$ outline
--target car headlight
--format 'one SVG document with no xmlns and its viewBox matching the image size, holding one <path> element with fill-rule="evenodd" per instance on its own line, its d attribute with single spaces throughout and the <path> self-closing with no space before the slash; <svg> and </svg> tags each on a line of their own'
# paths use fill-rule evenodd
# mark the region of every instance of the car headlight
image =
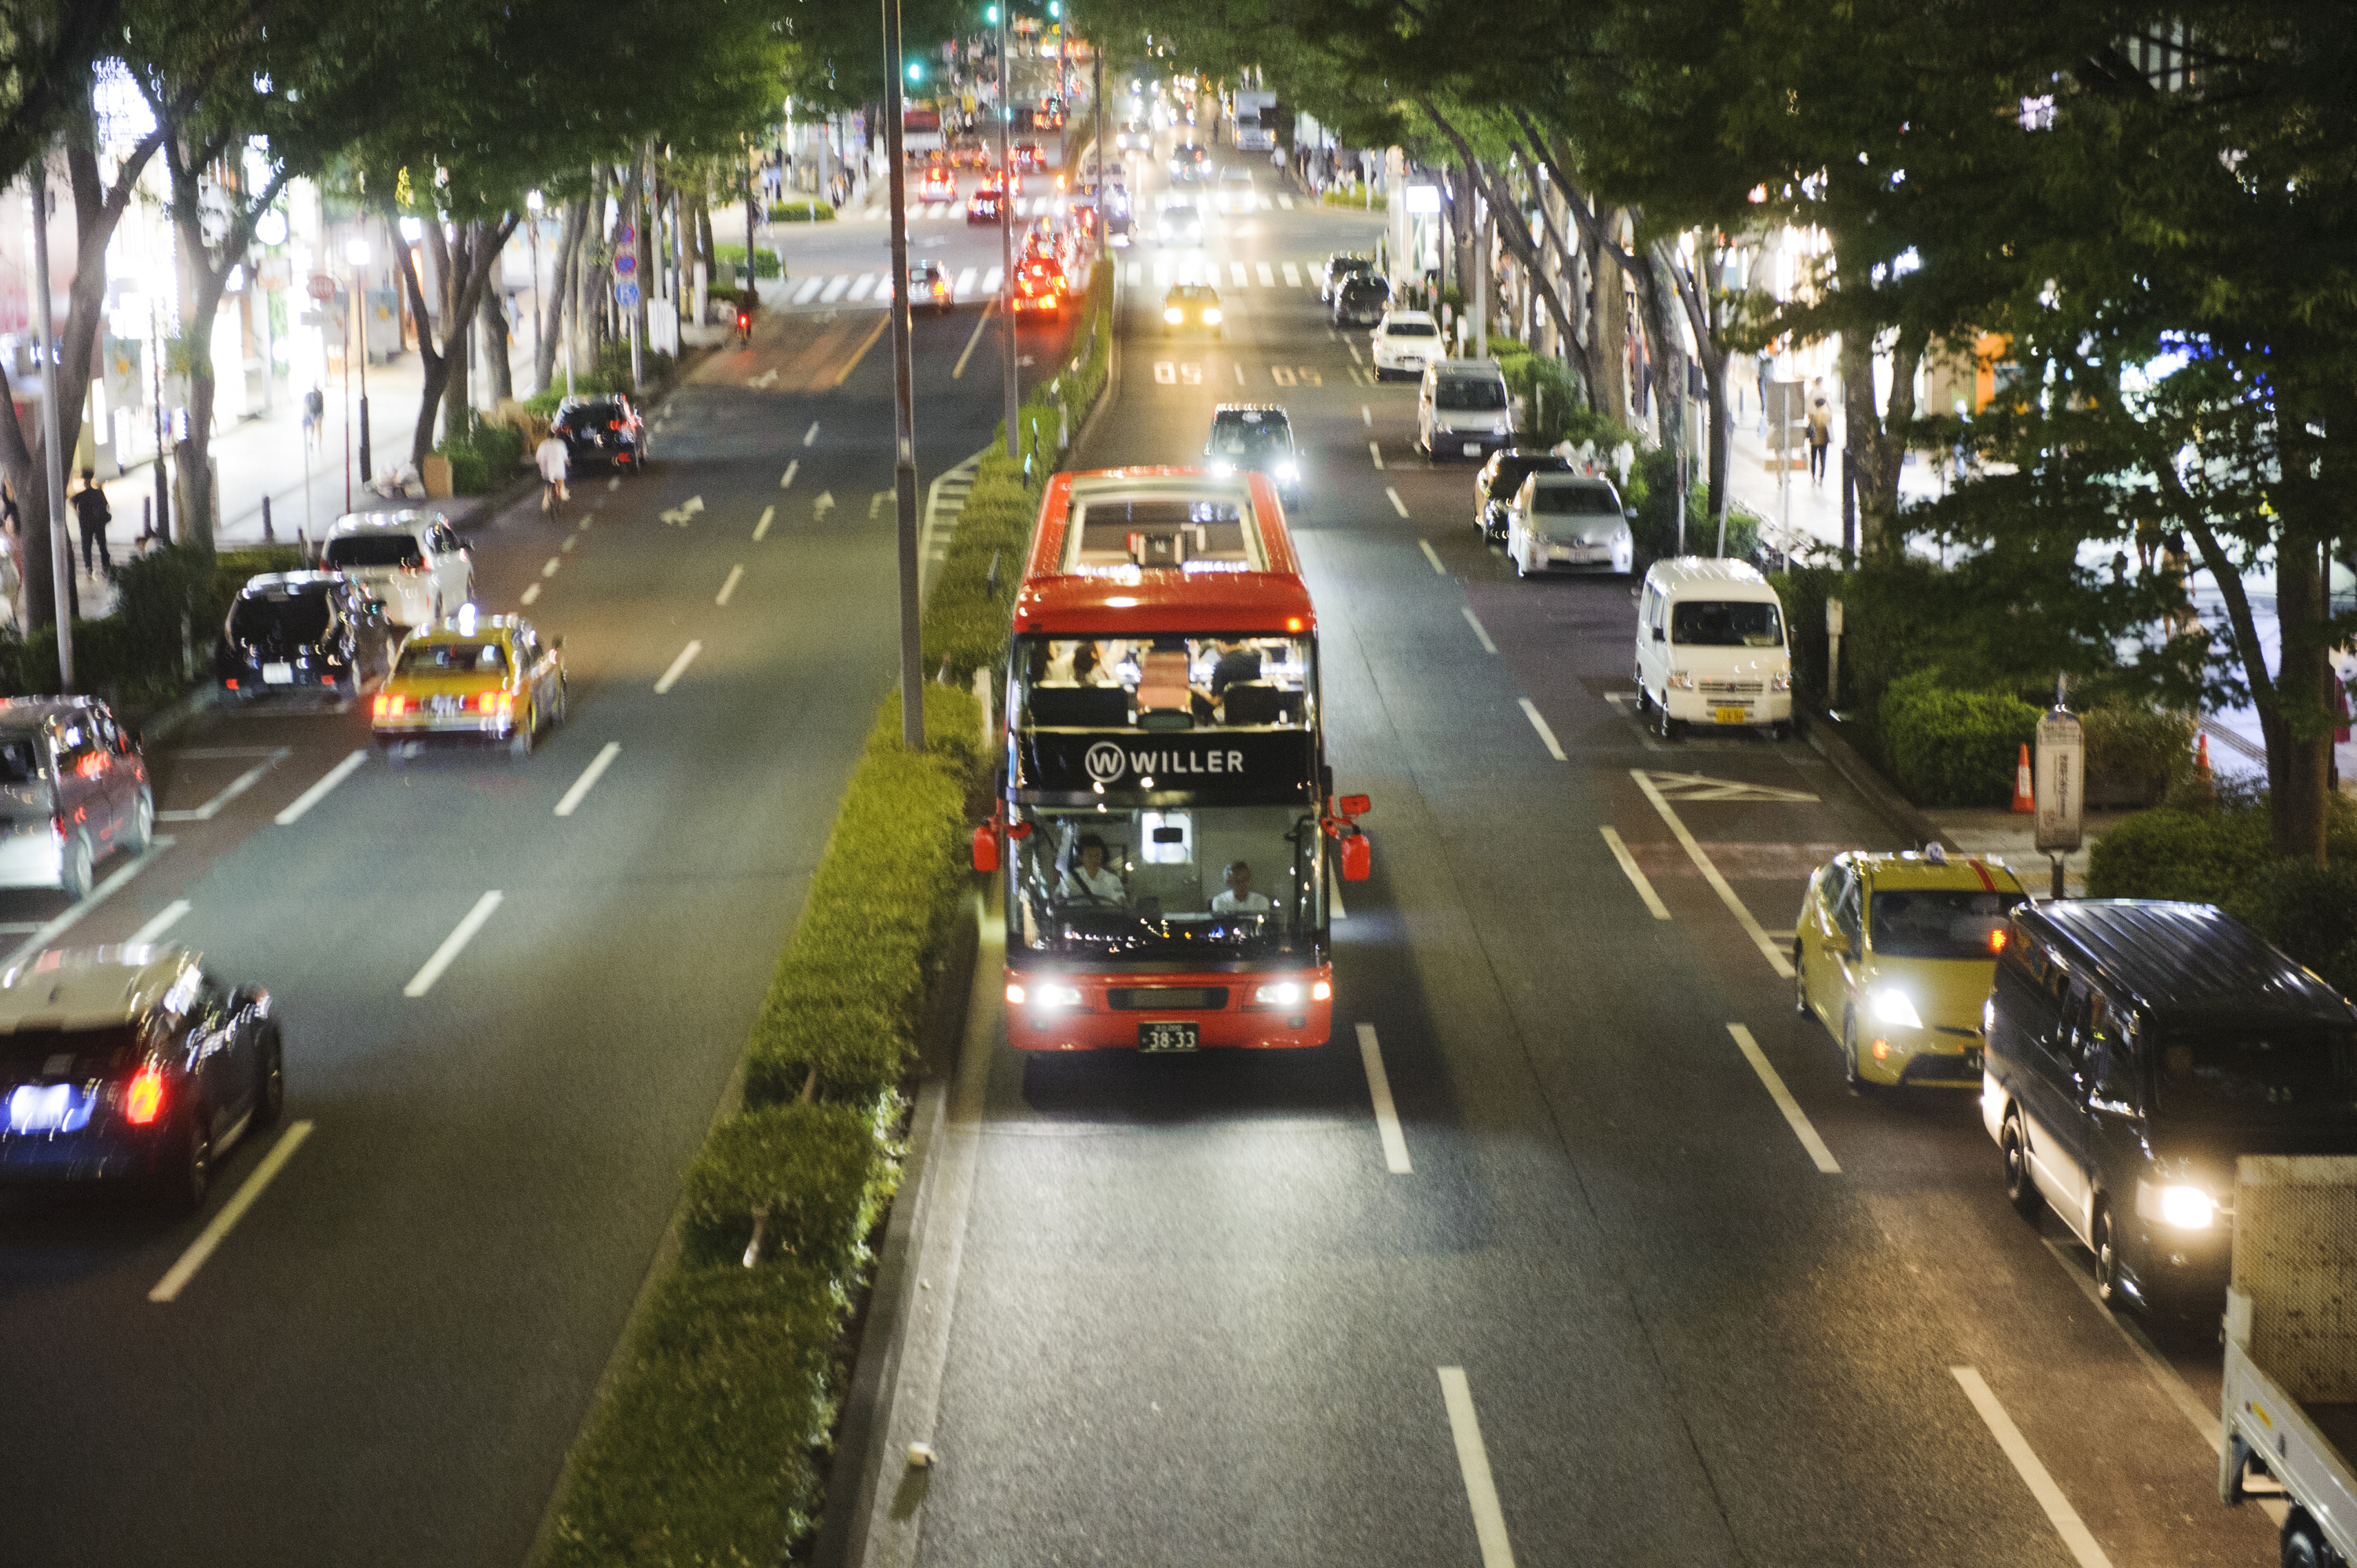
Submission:
<svg viewBox="0 0 2357 1568">
<path fill-rule="evenodd" d="M 1880 1023 L 1913 1028 L 1921 1028 L 1921 1021 L 1910 998 L 1902 992 L 1893 989 L 1886 989 L 1872 993 L 1871 1007 L 1874 1017 Z"/>
<path fill-rule="evenodd" d="M 1254 1003 L 1258 1005 L 1290 1005 L 1302 1001 L 1306 989 L 1297 982 L 1284 982 L 1256 986 L 1254 994 Z"/>
<path fill-rule="evenodd" d="M 2158 1203 L 2160 1218 L 2168 1224 L 2183 1230 L 2205 1230 L 2212 1224 L 2217 1206 L 2210 1195 L 2199 1187 L 2187 1185 L 2173 1185 L 2158 1189 Z"/>
<path fill-rule="evenodd" d="M 1687 691 L 1693 690 L 1695 686 L 1694 677 L 1688 672 L 1673 671 L 1665 676 L 1664 682 L 1666 689 Z"/>
<path fill-rule="evenodd" d="M 1787 692 L 1791 690 L 1792 678 L 1791 670 L 1787 669 L 1777 672 L 1770 677 L 1770 690 L 1779 692 Z"/>
<path fill-rule="evenodd" d="M 1178 307 L 1172 306 L 1165 308 L 1164 317 L 1166 322 L 1174 325 L 1182 323 L 1184 319 L 1184 311 Z"/>
<path fill-rule="evenodd" d="M 1218 307 L 1206 307 L 1202 313 L 1202 321 L 1207 324 L 1217 324 L 1222 319 L 1222 313 Z"/>
<path fill-rule="evenodd" d="M 1279 462 L 1275 468 L 1275 477 L 1283 480 L 1292 481 L 1299 478 L 1299 465 L 1296 462 L 1288 460 Z"/>
</svg>

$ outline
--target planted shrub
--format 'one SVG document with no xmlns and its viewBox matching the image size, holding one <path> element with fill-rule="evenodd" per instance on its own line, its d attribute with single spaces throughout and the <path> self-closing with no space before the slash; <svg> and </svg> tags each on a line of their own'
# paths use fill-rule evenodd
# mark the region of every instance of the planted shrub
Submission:
<svg viewBox="0 0 2357 1568">
<path fill-rule="evenodd" d="M 748 1057 L 745 1095 L 748 1108 L 794 1101 L 810 1087 L 817 1099 L 853 1106 L 874 1105 L 895 1091 L 914 1052 L 914 1039 L 887 1009 L 861 1003 L 809 999 L 763 1011 Z"/>
<path fill-rule="evenodd" d="M 1880 703 L 1879 735 L 1884 756 L 1900 785 L 1915 802 L 1927 806 L 1990 806 L 2008 803 L 2015 781 L 2019 746 L 2033 739 L 2040 710 L 2007 692 L 1958 691 L 1941 685 L 1937 672 L 1925 670 L 1890 683 Z"/>
<path fill-rule="evenodd" d="M 718 1125 L 689 1171 L 683 1203 L 683 1255 L 694 1264 L 740 1262 L 754 1236 L 757 1216 L 764 1214 L 762 1256 L 791 1259 L 836 1280 L 848 1276 L 891 1188 L 891 1162 L 876 1136 L 872 1118 L 858 1107 L 788 1101 L 748 1111 Z"/>
<path fill-rule="evenodd" d="M 2160 802 L 2173 786 L 2190 775 L 2196 721 L 2189 714 L 2104 703 L 2081 714 L 2084 732 L 2087 799 L 2090 804 L 2150 806 Z"/>
<path fill-rule="evenodd" d="M 2088 888 L 2090 897 L 2178 899 L 2233 906 L 2272 858 L 2271 834 L 2264 808 L 2199 811 L 2165 808 L 2129 815 L 2096 843 L 2091 853 Z"/>
</svg>

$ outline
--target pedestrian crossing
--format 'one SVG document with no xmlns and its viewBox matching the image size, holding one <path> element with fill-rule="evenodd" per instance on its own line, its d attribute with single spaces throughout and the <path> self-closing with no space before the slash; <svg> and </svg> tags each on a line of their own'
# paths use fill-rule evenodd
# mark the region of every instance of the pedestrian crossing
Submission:
<svg viewBox="0 0 2357 1568">
<path fill-rule="evenodd" d="M 1122 282 L 1127 286 L 1164 290 L 1175 284 L 1208 284 L 1227 293 L 1268 290 L 1314 290 L 1324 265 L 1324 257 L 1246 261 L 1190 251 L 1110 263 L 1118 267 Z M 787 307 L 829 308 L 860 305 L 881 306 L 889 297 L 884 273 L 813 274 L 788 284 Z M 957 271 L 952 281 L 952 301 L 961 306 L 977 305 L 996 296 L 1003 280 L 1003 268 L 994 265 L 985 269 L 969 266 Z"/>
<path fill-rule="evenodd" d="M 1296 210 L 1294 199 L 1288 195 L 1270 196 L 1256 194 L 1249 199 L 1230 196 L 1217 210 L 1223 214 L 1237 215 L 1254 211 Z M 1069 193 L 1050 193 L 1043 195 L 1019 197 L 1013 202 L 1016 217 L 1029 218 L 1066 212 L 1072 199 Z M 910 220 L 944 220 L 964 217 L 964 197 L 952 201 L 909 201 L 905 206 Z M 889 209 L 879 206 L 842 216 L 848 221 L 883 221 Z"/>
<path fill-rule="evenodd" d="M 823 306 L 866 303 L 882 306 L 889 295 L 883 273 L 869 272 L 859 274 L 813 274 L 792 284 L 785 302 L 791 307 Z M 985 271 L 969 266 L 957 274 L 952 285 L 952 299 L 959 304 L 974 303 L 996 295 L 1005 276 L 1001 267 L 992 266 Z"/>
</svg>

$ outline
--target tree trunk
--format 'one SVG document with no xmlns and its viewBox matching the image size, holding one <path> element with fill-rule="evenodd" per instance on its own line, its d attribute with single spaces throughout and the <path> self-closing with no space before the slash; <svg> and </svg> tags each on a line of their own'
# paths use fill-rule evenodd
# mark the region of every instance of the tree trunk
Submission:
<svg viewBox="0 0 2357 1568">
<path fill-rule="evenodd" d="M 2329 765 L 2333 735 L 2330 714 L 2332 680 L 2326 615 L 2326 579 L 2319 540 L 2306 532 L 2286 529 L 2276 549 L 2279 651 L 2273 700 L 2258 703 L 2266 746 L 2274 847 L 2279 855 L 2321 865 L 2325 863 Z"/>
<path fill-rule="evenodd" d="M 652 270 L 649 264 L 657 252 L 653 236 L 648 231 L 651 206 L 648 198 L 651 145 L 641 148 L 634 157 L 630 176 L 626 210 L 636 238 L 638 299 L 630 313 L 630 339 L 640 348 L 641 363 L 648 340 Z"/>
<path fill-rule="evenodd" d="M 505 306 L 498 288 L 486 288 L 480 307 L 481 333 L 490 392 L 495 404 L 513 401 L 514 392 L 511 358 L 511 336 Z"/>
<path fill-rule="evenodd" d="M 563 333 L 577 329 L 574 318 L 578 313 L 567 309 L 573 288 L 573 276 L 587 224 L 587 201 L 577 199 L 566 204 L 555 255 L 552 260 L 548 287 L 535 352 L 535 386 L 544 389 L 552 385 Z"/>
<path fill-rule="evenodd" d="M 455 224 L 454 234 L 446 253 L 448 265 L 436 268 L 440 274 L 441 312 L 438 320 L 447 370 L 442 405 L 441 432 L 445 445 L 467 441 L 474 424 L 471 398 L 471 341 L 475 312 L 470 302 L 461 304 L 465 278 L 472 272 L 476 224 Z"/>
<path fill-rule="evenodd" d="M 1905 432 L 1914 417 L 1914 378 L 1927 338 L 1921 328 L 1902 330 L 1892 350 L 1891 389 L 1887 413 L 1878 413 L 1871 337 L 1857 331 L 1844 331 L 1838 360 L 1844 403 L 1846 446 L 1855 456 L 1862 552 L 1896 560 L 1904 553 L 1905 532 L 1900 515 L 1899 485 L 1906 447 Z"/>
<path fill-rule="evenodd" d="M 456 247 L 445 245 L 439 223 L 430 220 L 424 225 L 446 300 L 437 348 L 422 324 L 418 346 L 425 384 L 413 440 L 413 462 L 421 465 L 432 450 L 435 411 L 445 409 L 446 439 L 462 438 L 472 426 L 465 400 L 468 381 L 463 371 L 467 342 L 500 250 L 511 236 L 519 219 L 512 212 L 494 223 L 479 220 L 457 226 Z M 427 317 L 424 290 L 406 247 L 398 250 L 401 279 L 421 325 Z"/>
<path fill-rule="evenodd" d="M 1582 225 L 1585 254 L 1592 283 L 1592 319 L 1587 345 L 1590 384 L 1598 395 L 1598 411 L 1618 425 L 1631 423 L 1627 371 L 1627 296 L 1617 245 L 1603 242 L 1604 233 L 1617 231 L 1621 210 L 1608 207 L 1597 214 L 1600 223 Z"/>
</svg>

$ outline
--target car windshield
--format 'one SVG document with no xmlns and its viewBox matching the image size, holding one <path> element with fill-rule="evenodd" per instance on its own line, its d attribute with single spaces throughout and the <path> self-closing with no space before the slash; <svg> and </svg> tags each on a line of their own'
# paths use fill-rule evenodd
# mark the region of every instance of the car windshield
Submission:
<svg viewBox="0 0 2357 1568">
<path fill-rule="evenodd" d="M 1323 922 L 1322 840 L 1316 814 L 1295 804 L 1110 811 L 1026 808 L 1013 866 L 1017 894 L 1011 936 L 1025 948 L 1040 954 L 1217 961 L 1268 957 L 1309 950 Z"/>
<path fill-rule="evenodd" d="M 22 784 L 38 781 L 41 776 L 39 767 L 40 747 L 34 737 L 17 736 L 0 738 L 0 784 Z"/>
<path fill-rule="evenodd" d="M 326 636 L 331 624 L 330 599 L 323 590 L 305 593 L 264 594 L 238 599 L 230 616 L 231 636 L 246 640 L 281 639 L 300 644 L 315 643 Z"/>
<path fill-rule="evenodd" d="M 1514 494 L 1519 489 L 1523 480 L 1534 471 L 1560 469 L 1564 465 L 1560 459 L 1540 458 L 1500 461 L 1487 493 L 1491 499 L 1502 499 Z"/>
<path fill-rule="evenodd" d="M 1290 456 L 1293 446 L 1289 427 L 1285 422 L 1263 419 L 1254 421 L 1231 420 L 1223 417 L 1215 424 L 1212 446 L 1215 453 L 1222 456 L 1251 458 L 1273 452 Z"/>
<path fill-rule="evenodd" d="M 434 642 L 405 647 L 399 660 L 398 672 L 401 676 L 486 673 L 503 673 L 509 669 L 506 650 L 498 642 Z"/>
<path fill-rule="evenodd" d="M 1427 320 L 1398 320 L 1386 323 L 1383 329 L 1387 337 L 1434 337 L 1437 335 L 1437 326 Z"/>
<path fill-rule="evenodd" d="M 1507 407 L 1506 390 L 1501 381 L 1486 378 L 1438 378 L 1435 391 L 1435 405 L 1441 409 L 1458 411 L 1498 411 Z"/>
<path fill-rule="evenodd" d="M 1673 605 L 1670 641 L 1692 646 L 1773 648 L 1782 646 L 1781 617 L 1775 604 L 1760 601 L 1731 601 L 1683 600 Z"/>
<path fill-rule="evenodd" d="M 423 566 L 425 557 L 415 538 L 399 532 L 369 532 L 339 536 L 328 541 L 322 554 L 325 565 L 343 569 Z"/>
<path fill-rule="evenodd" d="M 2195 1121 L 2242 1123 L 2324 1120 L 2339 1122 L 2357 1121 L 2357 1029 L 2340 1024 L 2300 1022 L 2270 1026 L 2231 1026 L 2216 1031 L 2179 1031 L 2158 1035 L 2153 1073 L 2159 1113 Z"/>
<path fill-rule="evenodd" d="M 593 428 L 624 421 L 625 411 L 617 404 L 587 404 L 563 410 L 558 423 L 571 429 Z"/>
<path fill-rule="evenodd" d="M 1598 483 L 1552 484 L 1543 482 L 1534 487 L 1533 510 L 1544 514 L 1619 516 L 1621 510 L 1614 494 L 1609 487 Z"/>
<path fill-rule="evenodd" d="M 2027 901 L 2026 895 L 1982 890 L 1919 889 L 1876 892 L 1870 899 L 1870 937 L 1877 956 L 1898 959 L 1965 960 L 1994 961 L 2002 943 L 2010 911 Z"/>
<path fill-rule="evenodd" d="M 1231 638 L 1075 639 L 1028 637 L 1019 640 L 1017 664 L 1018 727 L 1167 730 L 1226 727 L 1307 727 L 1315 693 L 1312 645 L 1307 639 L 1242 635 Z"/>
</svg>

